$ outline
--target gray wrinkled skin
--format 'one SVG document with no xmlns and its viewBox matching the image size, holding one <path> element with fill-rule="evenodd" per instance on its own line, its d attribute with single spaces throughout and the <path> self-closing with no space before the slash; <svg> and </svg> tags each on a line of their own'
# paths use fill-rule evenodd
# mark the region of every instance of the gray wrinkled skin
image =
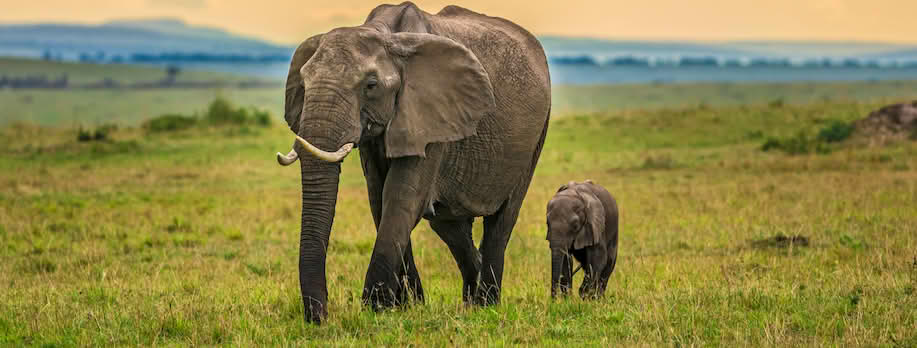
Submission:
<svg viewBox="0 0 917 348">
<path fill-rule="evenodd" d="M 576 259 L 582 266 L 585 276 L 579 291 L 580 295 L 585 299 L 602 297 L 610 277 L 615 268 L 617 255 L 619 213 L 616 201 L 607 190 L 589 180 L 581 183 L 571 182 L 560 187 L 556 194 L 547 205 L 547 238 L 551 250 L 552 262 L 551 293 L 553 298 L 560 294 L 566 296 L 572 285 L 572 259 Z"/>
<path fill-rule="evenodd" d="M 529 32 L 506 20 L 480 14 L 451 5 L 434 15 L 423 11 L 408 1 L 399 5 L 383 5 L 374 9 L 360 27 L 338 28 L 305 40 L 294 52 L 287 81 L 285 118 L 292 131 L 323 151 L 333 151 L 350 142 L 358 146 L 377 235 L 365 282 L 362 301 L 376 309 L 396 305 L 411 297 L 423 301 L 423 287 L 413 259 L 410 232 L 424 217 L 453 253 L 463 278 L 463 300 L 479 304 L 499 303 L 505 251 L 544 142 L 550 111 L 550 82 L 545 55 L 539 42 Z M 301 159 L 303 208 L 300 253 L 300 282 L 307 321 L 319 322 L 327 313 L 326 252 L 335 210 L 340 164 L 319 161 L 297 144 L 293 146 Z M 478 250 L 471 239 L 471 223 L 475 217 L 484 217 L 484 237 Z"/>
</svg>

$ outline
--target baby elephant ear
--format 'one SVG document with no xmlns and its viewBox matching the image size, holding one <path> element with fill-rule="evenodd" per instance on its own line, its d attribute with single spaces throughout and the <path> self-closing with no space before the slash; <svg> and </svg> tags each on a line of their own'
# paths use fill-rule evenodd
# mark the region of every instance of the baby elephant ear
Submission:
<svg viewBox="0 0 917 348">
<path fill-rule="evenodd" d="M 402 82 L 396 105 L 396 114 L 385 131 L 386 157 L 425 156 L 425 146 L 430 143 L 455 141 L 475 135 L 478 122 L 487 115 L 493 115 L 495 108 L 495 99 L 492 85 L 488 74 L 473 52 L 458 42 L 437 35 L 416 33 L 397 33 L 390 36 L 389 53 L 402 59 Z"/>
<path fill-rule="evenodd" d="M 599 199 L 589 189 L 585 187 L 576 191 L 585 203 L 585 210 L 586 222 L 574 241 L 574 249 L 579 249 L 596 244 L 601 243 L 605 231 L 605 210 L 603 205 Z"/>
</svg>

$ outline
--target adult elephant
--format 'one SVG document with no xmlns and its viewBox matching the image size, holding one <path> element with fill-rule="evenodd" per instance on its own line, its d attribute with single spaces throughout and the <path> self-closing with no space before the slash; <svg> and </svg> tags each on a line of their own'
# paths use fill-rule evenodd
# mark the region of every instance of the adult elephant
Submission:
<svg viewBox="0 0 917 348">
<path fill-rule="evenodd" d="M 320 322 L 327 313 L 326 252 L 335 212 L 341 160 L 358 145 L 377 237 L 363 287 L 363 302 L 375 308 L 397 305 L 411 295 L 423 301 L 421 281 L 413 259 L 410 233 L 422 217 L 428 220 L 454 256 L 463 277 L 463 300 L 479 304 L 499 303 L 505 251 L 540 154 L 547 130 L 550 107 L 550 81 L 545 55 L 539 42 L 528 31 L 504 19 L 487 16 L 451 5 L 434 15 L 424 12 L 409 1 L 396 6 L 382 5 L 374 9 L 362 26 L 338 28 L 305 40 L 295 51 L 286 83 L 285 118 L 297 139 L 288 155 L 278 154 L 278 162 L 287 166 L 300 158 L 302 187 L 302 219 L 299 262 L 300 282 L 306 321 Z M 484 234 L 478 251 L 470 235 L 474 217 L 484 218 Z"/>
</svg>

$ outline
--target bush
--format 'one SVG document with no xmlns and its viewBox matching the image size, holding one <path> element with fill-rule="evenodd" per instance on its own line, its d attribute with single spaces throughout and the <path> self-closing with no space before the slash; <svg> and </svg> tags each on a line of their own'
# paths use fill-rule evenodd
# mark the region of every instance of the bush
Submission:
<svg viewBox="0 0 917 348">
<path fill-rule="evenodd" d="M 854 130 L 854 125 L 839 121 L 834 121 L 819 132 L 817 139 L 828 143 L 839 142 L 845 140 L 851 136 Z"/>
<path fill-rule="evenodd" d="M 217 97 L 209 106 L 205 117 L 208 122 L 213 125 L 224 125 L 228 124 L 237 125 L 253 124 L 264 127 L 270 126 L 271 122 L 271 117 L 269 112 L 253 108 L 251 110 L 241 107 L 237 108 L 232 105 L 229 101 L 222 97 Z"/>
<path fill-rule="evenodd" d="M 246 110 L 241 108 L 238 109 L 234 108 L 230 102 L 222 97 L 218 97 L 213 101 L 211 102 L 206 113 L 205 117 L 208 122 L 215 125 L 232 124 L 241 125 L 247 122 L 248 118 Z"/>
<path fill-rule="evenodd" d="M 814 143 L 805 132 L 801 131 L 794 136 L 781 141 L 781 149 L 785 152 L 792 155 L 809 153 L 813 147 Z"/>
<path fill-rule="evenodd" d="M 790 155 L 805 154 L 813 152 L 820 154 L 825 154 L 830 153 L 832 149 L 830 144 L 840 142 L 845 140 L 853 134 L 854 128 L 852 124 L 834 120 L 828 126 L 820 130 L 815 138 L 811 138 L 805 131 L 800 131 L 793 136 L 788 138 L 768 138 L 761 146 L 761 151 L 780 150 Z"/>
<path fill-rule="evenodd" d="M 77 135 L 77 141 L 81 142 L 98 141 L 106 141 L 110 140 L 109 134 L 110 134 L 117 130 L 117 125 L 113 124 L 103 124 L 95 129 L 94 131 L 88 129 L 84 129 L 81 125 L 78 130 Z"/>
<path fill-rule="evenodd" d="M 150 132 L 169 132 L 183 130 L 194 126 L 199 121 L 194 117 L 185 116 L 178 114 L 165 114 L 146 121 L 143 125 L 143 128 Z"/>
<path fill-rule="evenodd" d="M 269 127 L 271 124 L 271 116 L 269 112 L 255 108 L 235 108 L 227 99 L 218 97 L 210 103 L 203 117 L 199 118 L 195 116 L 186 116 L 179 114 L 166 114 L 146 121 L 143 126 L 148 132 L 166 132 L 177 131 L 189 128 L 197 124 L 204 124 L 216 126 L 225 126 L 229 125 L 246 127 L 251 124 L 263 127 Z"/>
<path fill-rule="evenodd" d="M 118 128 L 117 124 L 107 123 L 109 124 L 104 124 L 96 128 L 94 135 L 93 134 L 93 139 L 97 141 L 104 141 L 110 139 L 109 134 L 114 133 Z"/>
<path fill-rule="evenodd" d="M 772 108 L 782 108 L 784 105 L 785 107 L 785 102 L 783 98 L 781 97 L 780 97 L 773 100 L 768 103 L 768 106 Z"/>
<path fill-rule="evenodd" d="M 269 112 L 263 110 L 253 109 L 253 118 L 255 124 L 264 127 L 269 127 L 271 124 L 271 116 Z"/>
<path fill-rule="evenodd" d="M 809 153 L 814 150 L 819 153 L 825 153 L 830 152 L 830 148 L 809 137 L 805 132 L 801 131 L 791 137 L 783 139 L 770 137 L 761 147 L 761 151 L 780 150 L 790 155 L 805 154 Z"/>
<path fill-rule="evenodd" d="M 777 150 L 781 148 L 781 143 L 779 139 L 772 137 L 767 139 L 763 145 L 762 144 L 761 151 L 762 151 L 766 152 L 772 150 Z"/>
<path fill-rule="evenodd" d="M 80 142 L 87 142 L 92 140 L 92 133 L 88 130 L 83 129 L 82 126 L 78 129 L 77 140 Z"/>
</svg>

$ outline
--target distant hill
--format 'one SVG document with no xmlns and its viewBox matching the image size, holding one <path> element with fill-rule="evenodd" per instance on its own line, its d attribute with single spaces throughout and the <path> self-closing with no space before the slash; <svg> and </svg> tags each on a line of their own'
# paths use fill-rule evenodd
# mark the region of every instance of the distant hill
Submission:
<svg viewBox="0 0 917 348">
<path fill-rule="evenodd" d="M 164 53 L 205 53 L 213 55 L 240 55 L 277 56 L 287 60 L 293 47 L 274 44 L 263 40 L 229 33 L 220 29 L 205 27 L 194 27 L 176 19 L 144 19 L 142 20 L 118 20 L 99 25 L 65 24 L 36 24 L 0 25 L 0 55 L 69 60 L 129 61 L 132 54 L 158 55 Z"/>
<path fill-rule="evenodd" d="M 788 59 L 846 59 L 867 58 L 908 59 L 917 60 L 917 44 L 912 46 L 877 42 L 829 42 L 807 41 L 745 41 L 723 42 L 635 41 L 552 36 L 543 36 L 539 38 L 549 56 L 588 56 L 597 61 L 605 61 L 619 57 L 644 57 L 666 59 L 714 57 L 720 59 Z"/>
<path fill-rule="evenodd" d="M 899 51 L 883 52 L 878 54 L 870 55 L 877 58 L 896 59 L 914 59 L 917 55 L 917 46 L 912 48 L 908 49 L 897 50 Z"/>
<path fill-rule="evenodd" d="M 783 73 L 779 80 L 868 79 L 908 79 L 917 71 L 917 46 L 870 42 L 745 41 L 725 42 L 636 41 L 544 35 L 539 38 L 547 54 L 549 64 L 563 83 L 645 82 L 714 80 L 779 79 L 771 72 L 759 72 L 761 68 L 776 69 Z M 168 18 L 115 20 L 99 25 L 65 24 L 57 23 L 0 25 L 0 56 L 25 57 L 35 59 L 92 63 L 124 63 L 161 66 L 178 66 L 186 71 L 196 70 L 226 72 L 282 79 L 286 75 L 293 46 L 273 43 L 263 39 L 234 34 L 218 28 L 189 25 L 181 20 Z M 711 68 L 728 74 L 710 75 Z M 851 74 L 839 74 L 837 69 L 848 69 Z M 677 74 L 691 69 L 696 70 L 685 76 Z M 746 72 L 760 74 L 752 78 Z M 675 73 L 664 69 L 679 69 Z"/>
</svg>

